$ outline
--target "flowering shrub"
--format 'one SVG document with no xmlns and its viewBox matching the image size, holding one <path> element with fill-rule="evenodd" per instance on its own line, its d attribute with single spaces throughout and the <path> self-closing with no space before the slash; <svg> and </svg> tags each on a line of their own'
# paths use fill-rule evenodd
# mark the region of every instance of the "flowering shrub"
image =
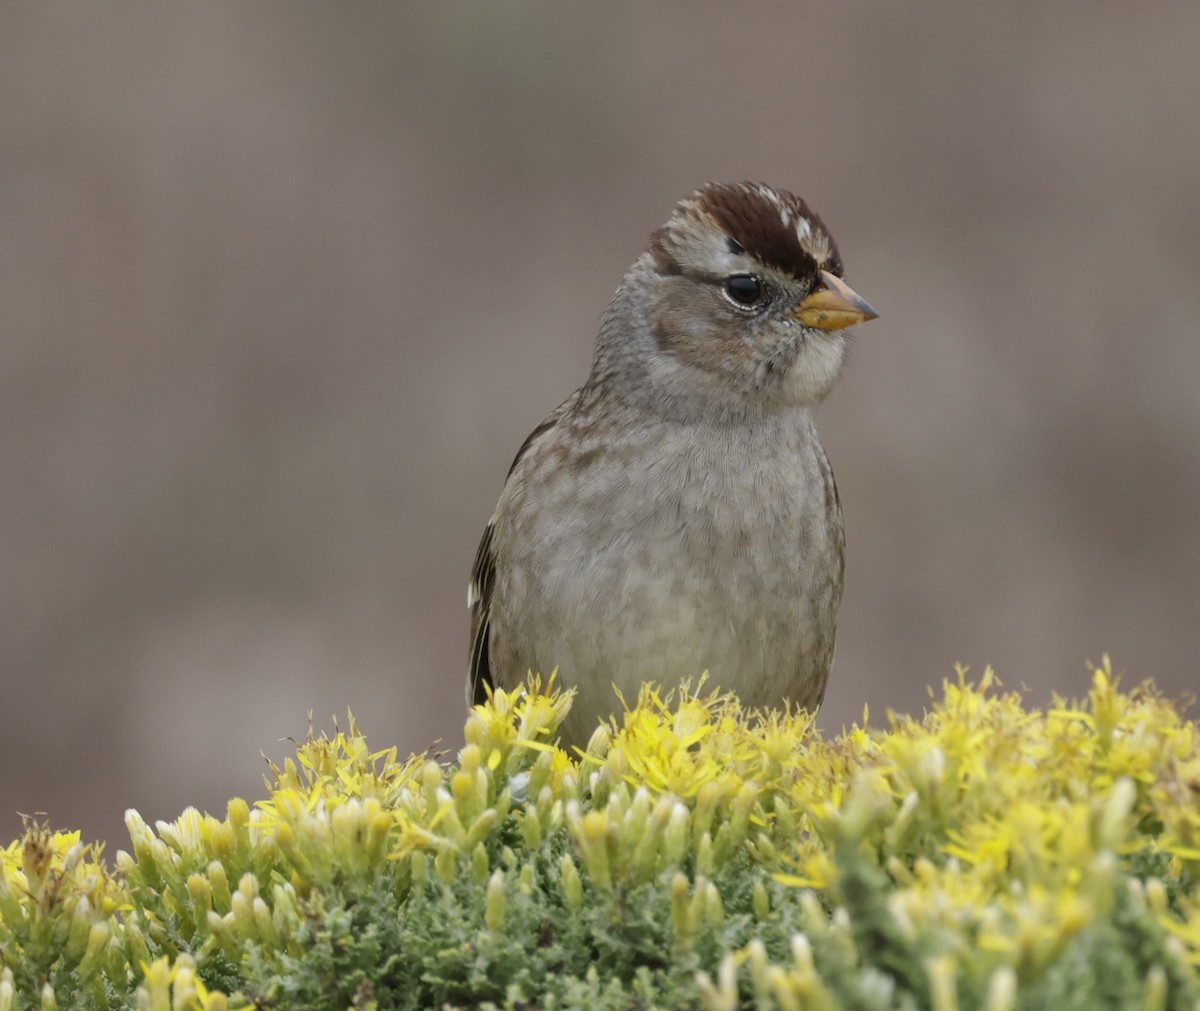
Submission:
<svg viewBox="0 0 1200 1011">
<path fill-rule="evenodd" d="M 573 756 L 552 743 L 571 696 L 532 685 L 473 709 L 454 764 L 370 749 L 356 727 L 307 740 L 273 775 L 269 796 L 252 806 L 235 798 L 222 819 L 191 810 L 151 828 L 132 810 L 126 817 L 133 852 L 117 852 L 113 868 L 76 836 L 35 825 L 0 854 L 0 1010 L 39 1008 L 233 1009 L 458 1008 L 936 1008 L 1200 1008 L 1200 749 L 1196 726 L 1147 687 L 1122 694 L 1105 664 L 1085 701 L 1029 711 L 986 672 L 977 686 L 958 676 L 922 719 L 893 715 L 887 730 L 863 726 L 826 740 L 801 712 L 744 713 L 734 698 L 686 692 L 671 701 L 646 688 L 633 706 Z"/>
</svg>

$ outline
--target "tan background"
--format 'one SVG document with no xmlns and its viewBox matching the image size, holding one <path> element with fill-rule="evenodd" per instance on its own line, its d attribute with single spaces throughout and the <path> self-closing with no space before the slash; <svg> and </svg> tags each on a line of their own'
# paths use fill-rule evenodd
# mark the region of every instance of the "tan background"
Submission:
<svg viewBox="0 0 1200 1011">
<path fill-rule="evenodd" d="M 1200 6 L 1193 0 L 1141 3 L 884 5 L 853 0 L 830 6 L 701 4 L 6 4 L 0 43 L 0 838 L 17 832 L 21 810 L 123 845 L 122 809 L 173 818 L 188 803 L 219 811 L 230 794 L 261 796 L 259 748 L 281 757 L 284 738 L 352 707 L 374 743 L 414 750 L 461 732 L 468 566 L 514 450 L 531 427 L 585 377 L 596 320 L 621 274 L 677 198 L 705 180 L 756 178 L 802 192 L 833 227 L 854 283 L 884 317 L 859 332 L 851 367 L 819 418 L 841 485 L 849 537 L 847 596 L 824 727 L 892 706 L 916 711 L 954 663 L 991 664 L 1038 702 L 1087 689 L 1086 661 L 1111 652 L 1118 667 L 1182 693 L 1197 684 L 1200 577 Z"/>
</svg>

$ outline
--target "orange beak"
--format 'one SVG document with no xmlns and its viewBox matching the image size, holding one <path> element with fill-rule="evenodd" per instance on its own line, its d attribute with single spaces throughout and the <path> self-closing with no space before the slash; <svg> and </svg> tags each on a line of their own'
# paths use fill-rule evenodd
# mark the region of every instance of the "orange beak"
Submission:
<svg viewBox="0 0 1200 1011">
<path fill-rule="evenodd" d="M 843 281 L 828 271 L 822 271 L 819 283 L 813 290 L 790 314 L 807 326 L 827 330 L 840 330 L 878 317 L 878 313 L 860 296 Z"/>
</svg>

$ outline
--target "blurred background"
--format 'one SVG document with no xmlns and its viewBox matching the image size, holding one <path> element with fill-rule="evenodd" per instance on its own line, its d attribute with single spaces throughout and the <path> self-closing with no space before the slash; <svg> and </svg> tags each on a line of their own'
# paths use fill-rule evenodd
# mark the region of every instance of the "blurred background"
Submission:
<svg viewBox="0 0 1200 1011">
<path fill-rule="evenodd" d="M 260 750 L 281 759 L 294 738 L 352 708 L 373 744 L 409 751 L 461 740 L 469 567 L 513 454 L 529 430 L 586 377 L 597 319 L 625 269 L 678 198 L 706 180 L 762 180 L 803 194 L 837 235 L 851 282 L 883 315 L 858 331 L 850 367 L 818 419 L 839 480 L 848 534 L 847 587 L 824 729 L 892 708 L 918 712 L 956 662 L 997 673 L 1037 704 L 1088 689 L 1087 663 L 1109 653 L 1129 683 L 1151 676 L 1171 695 L 1195 689 L 1200 651 L 1200 60 L 1200 6 L 1193 1 L 892 5 L 846 0 L 838 5 L 566 3 L 7 5 L 0 40 L 0 825 L 2 840 L 20 831 L 19 811 L 125 846 L 124 808 L 154 819 L 262 795 Z"/>
</svg>

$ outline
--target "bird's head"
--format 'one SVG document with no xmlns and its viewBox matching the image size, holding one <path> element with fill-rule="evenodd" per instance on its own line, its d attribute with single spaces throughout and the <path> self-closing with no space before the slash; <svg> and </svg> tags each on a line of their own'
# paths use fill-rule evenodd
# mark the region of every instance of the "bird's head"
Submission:
<svg viewBox="0 0 1200 1011">
<path fill-rule="evenodd" d="M 650 246 L 632 266 L 604 320 L 597 349 L 597 370 L 619 380 L 623 371 L 646 403 L 657 397 L 675 413 L 681 409 L 700 415 L 718 411 L 741 413 L 815 404 L 826 396 L 838 375 L 846 352 L 846 329 L 878 315 L 845 281 L 837 245 L 819 217 L 799 197 L 761 184 L 708 184 L 680 202 L 665 224 L 653 233 Z"/>
</svg>

